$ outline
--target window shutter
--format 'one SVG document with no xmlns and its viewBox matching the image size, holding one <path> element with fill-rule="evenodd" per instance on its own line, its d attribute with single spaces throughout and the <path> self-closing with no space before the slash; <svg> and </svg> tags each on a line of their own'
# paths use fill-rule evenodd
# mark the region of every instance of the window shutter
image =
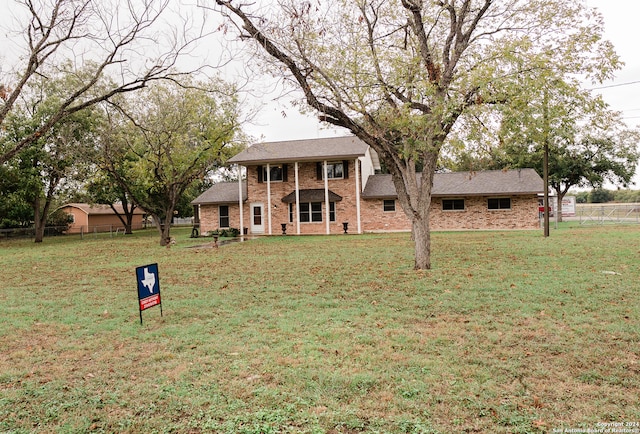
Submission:
<svg viewBox="0 0 640 434">
<path fill-rule="evenodd" d="M 257 165 L 257 173 L 258 183 L 263 183 L 263 166 L 259 165 L 258 167 Z"/>
<path fill-rule="evenodd" d="M 343 177 L 344 179 L 348 179 L 349 177 L 349 161 L 347 160 L 343 160 Z"/>
<path fill-rule="evenodd" d="M 316 163 L 317 180 L 322 180 L 323 178 L 323 167 L 321 162 Z"/>
<path fill-rule="evenodd" d="M 287 164 L 283 164 L 282 167 L 282 174 L 283 182 L 288 182 L 288 166 Z"/>
</svg>

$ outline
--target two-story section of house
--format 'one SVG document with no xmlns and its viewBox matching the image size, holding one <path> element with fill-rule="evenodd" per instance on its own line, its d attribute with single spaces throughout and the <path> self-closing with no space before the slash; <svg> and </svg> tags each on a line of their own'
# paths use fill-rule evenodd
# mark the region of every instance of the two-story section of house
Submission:
<svg viewBox="0 0 640 434">
<path fill-rule="evenodd" d="M 240 181 L 216 184 L 193 201 L 202 233 L 228 228 L 243 228 L 248 234 L 341 234 L 347 229 L 349 233 L 384 231 L 409 231 L 412 226 L 397 202 L 397 195 L 390 176 L 379 174 L 380 166 L 376 152 L 356 137 L 342 137 L 262 143 L 251 146 L 230 159 L 228 163 L 238 165 Z M 435 174 L 431 212 L 433 229 L 532 229 L 538 227 L 538 194 L 543 192 L 543 182 L 533 169 L 522 170 Z"/>
<path fill-rule="evenodd" d="M 236 184 L 222 183 L 216 185 L 195 200 L 192 204 L 200 206 L 199 218 L 202 232 L 228 227 L 247 228 L 247 232 L 253 234 L 281 234 L 284 228 L 288 234 L 321 234 L 344 233 L 344 222 L 350 222 L 353 232 L 361 232 L 360 202 L 363 184 L 379 167 L 377 157 L 367 145 L 355 137 L 333 138 L 290 141 L 255 144 L 231 158 L 228 162 L 244 168 L 242 172 L 245 180 Z M 242 191 L 242 208 L 239 199 Z"/>
</svg>

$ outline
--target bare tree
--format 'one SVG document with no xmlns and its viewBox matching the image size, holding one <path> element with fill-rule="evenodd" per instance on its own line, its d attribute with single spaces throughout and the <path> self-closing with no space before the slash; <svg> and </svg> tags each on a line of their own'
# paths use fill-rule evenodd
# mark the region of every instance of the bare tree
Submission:
<svg viewBox="0 0 640 434">
<path fill-rule="evenodd" d="M 123 2 L 83 0 L 17 0 L 7 9 L 19 22 L 25 16 L 16 35 L 24 35 L 20 56 L 14 63 L 11 71 L 5 71 L 0 80 L 0 131 L 15 107 L 27 84 L 36 77 L 55 67 L 59 73 L 75 74 L 82 69 L 82 79 L 77 86 L 69 88 L 57 107 L 41 125 L 29 135 L 14 143 L 6 142 L 0 150 L 0 163 L 6 162 L 23 149 L 40 138 L 59 122 L 70 115 L 119 94 L 136 90 L 155 80 L 176 78 L 180 75 L 174 69 L 179 58 L 190 51 L 195 42 L 205 35 L 192 33 L 190 18 L 171 17 L 181 26 L 166 27 L 161 18 L 169 12 L 170 0 L 127 0 Z"/>
<path fill-rule="evenodd" d="M 593 19 L 582 2 L 539 0 L 336 0 L 331 2 L 284 0 L 273 2 L 243 3 L 232 0 L 215 0 L 230 24 L 225 30 L 236 28 L 241 40 L 255 41 L 252 61 L 258 61 L 275 76 L 282 78 L 303 93 L 304 104 L 317 114 L 320 120 L 346 129 L 374 148 L 391 174 L 403 210 L 412 223 L 416 269 L 431 268 L 429 213 L 432 183 L 441 150 L 458 119 L 473 111 L 481 115 L 480 108 L 508 102 L 511 96 L 541 85 L 548 69 L 560 75 L 583 73 L 597 80 L 609 75 L 619 64 L 610 44 L 601 40 L 601 22 Z"/>
</svg>

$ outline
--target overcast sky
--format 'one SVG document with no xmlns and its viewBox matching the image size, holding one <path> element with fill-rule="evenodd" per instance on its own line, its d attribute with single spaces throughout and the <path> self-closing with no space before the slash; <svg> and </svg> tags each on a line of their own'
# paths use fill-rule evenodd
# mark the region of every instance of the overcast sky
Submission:
<svg viewBox="0 0 640 434">
<path fill-rule="evenodd" d="M 602 94 L 605 101 L 609 103 L 612 109 L 623 112 L 625 119 L 630 126 L 640 125 L 640 54 L 637 47 L 640 40 L 640 28 L 637 23 L 640 16 L 640 0 L 587 0 L 587 4 L 592 7 L 596 7 L 603 15 L 605 20 L 605 38 L 612 42 L 621 58 L 625 62 L 625 66 L 617 72 L 614 80 L 606 82 L 602 86 L 613 86 L 599 89 L 593 91 Z M 263 135 L 265 141 L 272 141 L 319 137 L 346 133 L 340 130 L 322 128 L 313 116 L 303 116 L 299 114 L 297 109 L 289 106 L 284 102 L 268 104 L 261 112 L 258 121 L 259 125 L 255 125 L 250 128 L 251 134 L 257 137 Z M 639 83 L 628 84 L 636 81 Z"/>
<path fill-rule="evenodd" d="M 630 126 L 637 126 L 640 122 L 640 59 L 638 49 L 638 44 L 640 37 L 640 29 L 637 24 L 640 14 L 640 3 L 636 0 L 587 0 L 589 5 L 598 9 L 603 14 L 605 21 L 605 38 L 612 42 L 625 65 L 621 70 L 616 73 L 616 79 L 602 84 L 609 87 L 593 90 L 602 94 L 604 99 L 610 104 L 612 109 L 623 112 L 624 118 Z"/>
<path fill-rule="evenodd" d="M 640 28 L 637 23 L 640 16 L 640 0 L 586 0 L 589 7 L 595 7 L 603 14 L 605 22 L 605 38 L 612 42 L 625 65 L 621 70 L 617 71 L 615 79 L 597 87 L 604 87 L 593 92 L 601 93 L 612 109 L 622 112 L 625 119 L 629 126 L 640 126 L 640 58 L 637 47 L 640 37 Z M 246 125 L 246 131 L 258 141 L 273 141 L 323 137 L 348 134 L 347 130 L 322 126 L 315 117 L 301 115 L 296 107 L 291 106 L 285 101 L 267 101 L 252 125 Z M 3 40 L 0 49 L 0 58 L 5 61 L 9 60 L 7 43 Z M 7 13 L 0 17 L 0 22 L 6 22 L 11 14 Z M 636 178 L 638 184 L 640 184 L 640 173 Z M 15 6 L 12 0 L 10 5 Z"/>
</svg>

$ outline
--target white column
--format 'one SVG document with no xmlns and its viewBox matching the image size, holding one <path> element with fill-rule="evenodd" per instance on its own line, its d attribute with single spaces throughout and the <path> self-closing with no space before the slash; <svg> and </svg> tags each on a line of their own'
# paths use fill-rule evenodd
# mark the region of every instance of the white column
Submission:
<svg viewBox="0 0 640 434">
<path fill-rule="evenodd" d="M 268 223 L 268 234 L 272 236 L 271 217 L 271 187 L 270 182 L 271 184 L 270 175 L 270 165 L 268 162 L 266 166 L 267 195 L 267 205 L 268 213 L 267 211 L 268 219 L 267 217 Z"/>
<path fill-rule="evenodd" d="M 300 235 L 301 231 L 300 224 L 300 203 L 299 180 L 299 167 L 298 162 L 295 162 L 295 199 L 296 215 L 297 235 Z"/>
<path fill-rule="evenodd" d="M 238 165 L 239 195 L 239 211 L 240 225 L 239 229 L 240 231 L 240 235 L 243 236 L 244 234 L 244 229 L 243 206 L 243 194 L 242 181 L 243 183 L 242 176 L 242 166 Z"/>
<path fill-rule="evenodd" d="M 355 160 L 355 167 L 356 189 L 356 203 L 357 225 L 357 233 L 360 234 L 362 233 L 361 224 L 361 220 L 360 197 L 360 179 L 359 160 L 357 157 Z"/>
<path fill-rule="evenodd" d="M 324 184 L 325 192 L 325 211 L 326 231 L 326 235 L 330 234 L 330 223 L 329 219 L 330 213 L 328 181 L 328 165 L 326 159 L 323 163 Z"/>
</svg>

